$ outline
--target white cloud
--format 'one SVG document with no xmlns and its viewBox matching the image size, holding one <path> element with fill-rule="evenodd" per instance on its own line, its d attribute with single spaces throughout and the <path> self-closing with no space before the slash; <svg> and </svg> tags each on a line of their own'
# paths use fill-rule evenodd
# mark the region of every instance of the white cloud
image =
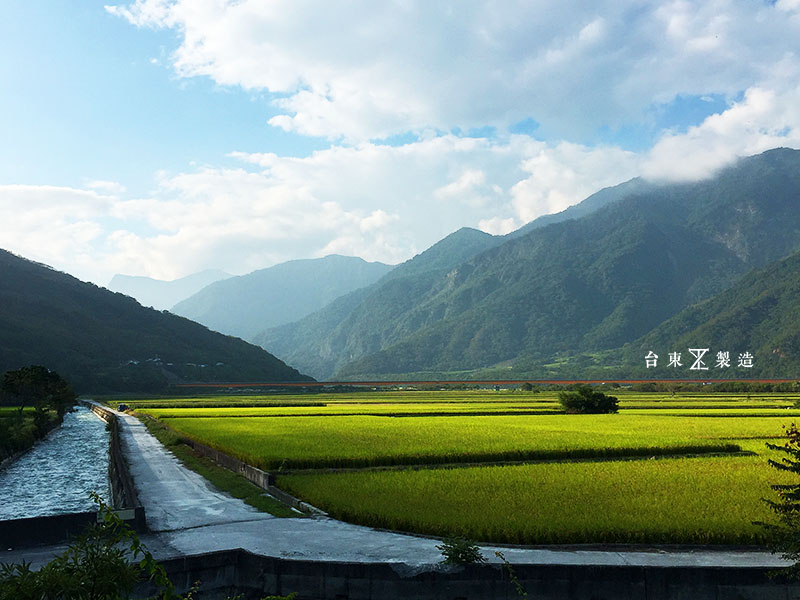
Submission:
<svg viewBox="0 0 800 600">
<path fill-rule="evenodd" d="M 481 220 L 478 224 L 479 229 L 487 233 L 494 235 L 504 235 L 513 231 L 518 228 L 518 224 L 514 218 L 508 218 L 492 217 L 492 218 Z"/>
<path fill-rule="evenodd" d="M 127 188 L 118 182 L 101 180 L 93 180 L 87 182 L 85 185 L 86 188 L 100 192 L 104 192 L 109 194 L 118 195 L 124 193 Z"/>
<path fill-rule="evenodd" d="M 464 3 L 426 1 L 321 3 L 308 0 L 137 0 L 130 4 L 106 9 L 138 26 L 173 28 L 181 38 L 171 60 L 180 76 L 206 76 L 220 84 L 279 93 L 276 105 L 283 112 L 269 122 L 288 131 L 356 142 L 408 131 L 507 125 L 531 116 L 541 124 L 539 134 L 574 139 L 598 129 L 643 121 L 654 104 L 669 102 L 678 95 L 724 95 L 732 98 L 748 87 L 763 86 L 773 66 L 799 47 L 800 31 L 797 0 L 782 0 L 773 6 L 766 2 L 678 0 L 648 4 L 633 0 L 579 1 L 566 8 L 542 1 L 497 3 L 486 0 Z"/>
<path fill-rule="evenodd" d="M 0 186 L 0 233 L 10 250 L 104 285 L 114 273 L 140 274 L 168 280 L 213 266 L 240 274 L 292 259 L 338 253 L 391 263 L 404 261 L 462 226 L 479 227 L 491 233 L 506 233 L 532 218 L 577 202 L 603 184 L 616 184 L 633 175 L 637 157 L 614 149 L 561 144 L 554 146 L 517 135 L 504 142 L 445 135 L 397 147 L 367 143 L 352 147 L 333 147 L 304 158 L 280 157 L 274 154 L 234 154 L 247 168 L 201 168 L 192 172 L 159 175 L 157 190 L 148 198 L 127 198 L 68 188 L 24 186 Z"/>
<path fill-rule="evenodd" d="M 51 186 L 0 185 L 0 238 L 3 242 L 2 247 L 25 257 L 83 277 L 95 274 L 95 245 L 103 235 L 103 227 L 99 222 L 107 212 L 114 199 L 91 191 Z"/>
<path fill-rule="evenodd" d="M 529 156 L 522 165 L 528 176 L 514 185 L 511 191 L 512 203 L 521 225 L 541 215 L 558 212 L 578 202 L 599 189 L 620 183 L 639 174 L 641 158 L 636 154 L 612 147 L 606 148 L 592 148 L 563 142 L 553 147 L 543 143 L 530 142 Z"/>
<path fill-rule="evenodd" d="M 775 147 L 800 147 L 800 85 L 794 89 L 780 93 L 756 87 L 748 89 L 743 99 L 721 113 L 706 118 L 703 123 L 682 134 L 667 134 L 651 149 L 643 167 L 643 175 L 652 179 L 679 180 L 703 179 L 740 156 L 756 154 Z"/>
</svg>

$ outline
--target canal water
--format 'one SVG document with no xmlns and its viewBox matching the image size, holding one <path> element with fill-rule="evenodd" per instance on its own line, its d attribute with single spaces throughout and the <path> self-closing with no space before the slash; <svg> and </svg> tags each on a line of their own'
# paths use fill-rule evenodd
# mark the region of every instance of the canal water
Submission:
<svg viewBox="0 0 800 600">
<path fill-rule="evenodd" d="M 0 471 L 0 520 L 24 518 L 90 511 L 96 506 L 89 497 L 89 491 L 97 491 L 105 500 L 109 499 L 108 462 L 109 434 L 105 428 L 105 423 L 87 408 L 80 406 L 74 412 L 66 413 L 62 426 L 53 431 L 29 451 Z"/>
</svg>

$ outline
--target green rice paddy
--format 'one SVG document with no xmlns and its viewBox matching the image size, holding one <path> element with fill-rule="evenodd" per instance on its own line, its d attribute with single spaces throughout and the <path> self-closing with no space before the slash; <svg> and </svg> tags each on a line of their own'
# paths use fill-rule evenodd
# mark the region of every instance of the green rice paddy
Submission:
<svg viewBox="0 0 800 600">
<path fill-rule="evenodd" d="M 339 518 L 372 526 L 438 535 L 458 535 L 482 541 L 530 544 L 628 542 L 641 543 L 763 544 L 764 530 L 752 522 L 771 519 L 762 497 L 772 497 L 771 483 L 785 482 L 787 477 L 768 467 L 765 442 L 779 440 L 784 427 L 800 419 L 800 410 L 793 408 L 795 397 L 785 394 L 731 395 L 619 393 L 621 411 L 615 415 L 560 415 L 555 393 L 452 392 L 448 391 L 213 398 L 137 401 L 137 411 L 157 418 L 181 436 L 218 448 L 251 464 L 278 473 L 278 486 Z"/>
</svg>

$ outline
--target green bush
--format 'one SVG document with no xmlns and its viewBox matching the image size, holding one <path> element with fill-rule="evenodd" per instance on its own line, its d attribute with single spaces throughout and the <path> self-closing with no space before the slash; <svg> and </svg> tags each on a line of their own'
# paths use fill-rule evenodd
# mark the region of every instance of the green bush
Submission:
<svg viewBox="0 0 800 600">
<path fill-rule="evenodd" d="M 571 391 L 563 391 L 559 393 L 559 401 L 567 413 L 594 414 L 599 414 L 614 413 L 618 412 L 618 398 L 595 390 L 590 385 L 580 385 Z"/>
<path fill-rule="evenodd" d="M 442 544 L 435 547 L 442 552 L 443 557 L 442 564 L 459 565 L 473 564 L 486 562 L 485 556 L 483 557 L 477 544 L 471 541 L 457 537 L 445 538 Z"/>
</svg>

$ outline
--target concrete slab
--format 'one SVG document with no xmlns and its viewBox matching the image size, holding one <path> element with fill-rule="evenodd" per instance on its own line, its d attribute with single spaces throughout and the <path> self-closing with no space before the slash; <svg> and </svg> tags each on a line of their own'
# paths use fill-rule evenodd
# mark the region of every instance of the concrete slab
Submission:
<svg viewBox="0 0 800 600">
<path fill-rule="evenodd" d="M 187 469 L 150 434 L 142 423 L 135 418 L 118 412 L 121 425 L 121 442 L 140 501 L 145 507 L 148 528 L 152 531 L 172 531 L 214 524 L 274 519 L 271 515 L 262 513 L 241 501 L 215 489 L 201 476 Z"/>
</svg>

